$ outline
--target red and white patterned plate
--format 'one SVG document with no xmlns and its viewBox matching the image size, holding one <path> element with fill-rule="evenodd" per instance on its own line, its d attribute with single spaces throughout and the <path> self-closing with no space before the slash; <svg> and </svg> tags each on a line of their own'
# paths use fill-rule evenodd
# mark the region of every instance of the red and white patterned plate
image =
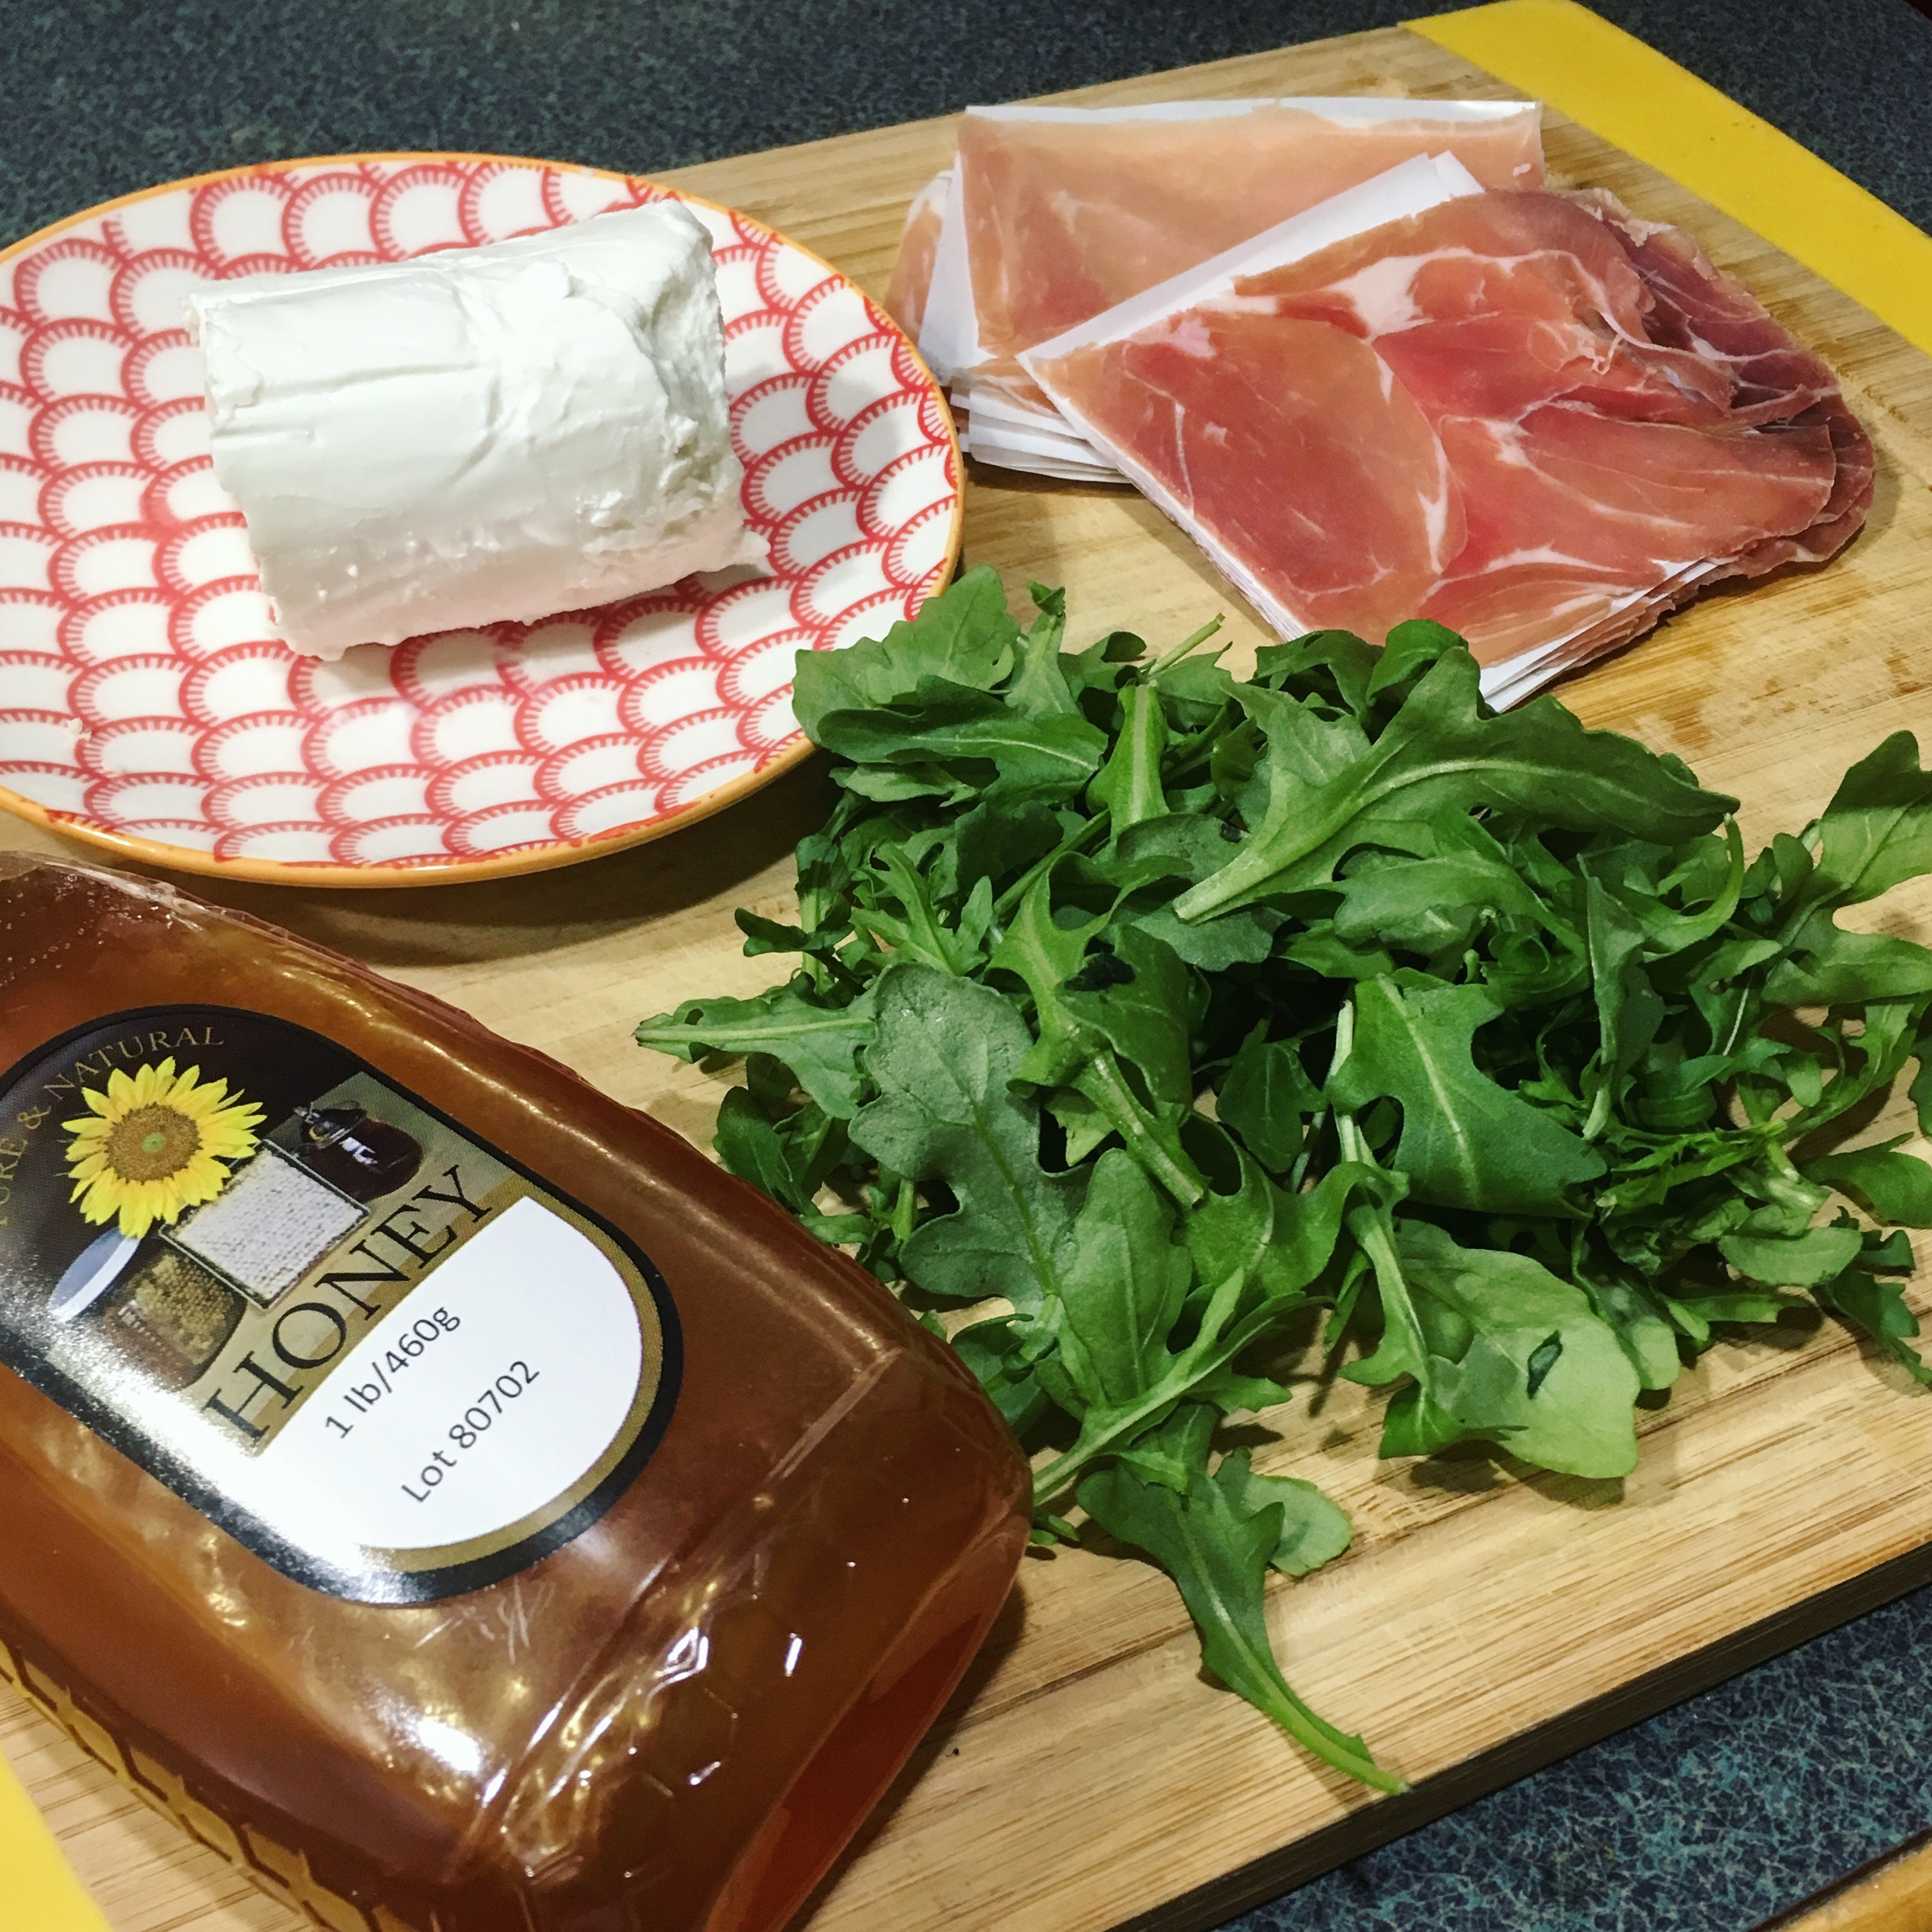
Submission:
<svg viewBox="0 0 1932 1932">
<path fill-rule="evenodd" d="M 946 581 L 959 548 L 960 464 L 948 414 L 929 375 L 894 325 L 855 286 L 817 258 L 746 216 L 683 196 L 712 231 L 726 326 L 728 380 L 748 518 L 770 541 L 770 569 L 719 586 L 694 580 L 598 610 L 358 648 L 335 665 L 297 658 L 274 638 L 240 515 L 211 470 L 200 356 L 179 326 L 182 292 L 197 280 L 406 256 L 550 226 L 671 192 L 598 170 L 482 156 L 434 154 L 293 162 L 200 178 L 104 205 L 0 253 L 0 806 L 121 854 L 177 868 L 302 884 L 404 884 L 503 874 L 574 861 L 656 836 L 734 801 L 805 754 L 789 703 L 794 654 L 877 634 Z"/>
</svg>

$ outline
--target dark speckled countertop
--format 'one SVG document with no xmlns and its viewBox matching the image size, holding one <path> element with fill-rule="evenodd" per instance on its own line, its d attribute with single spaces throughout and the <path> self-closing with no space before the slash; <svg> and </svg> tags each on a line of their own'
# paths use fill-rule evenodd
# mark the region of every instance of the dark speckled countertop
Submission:
<svg viewBox="0 0 1932 1932">
<path fill-rule="evenodd" d="M 376 148 L 453 148 L 528 154 L 642 172 L 1394 22 L 1436 7 L 1419 0 L 0 0 L 6 99 L 0 108 L 0 244 L 95 201 L 175 177 L 274 158 Z M 1744 1932 L 1932 1822 L 1932 1589 L 1898 1601 L 1413 1834 L 1235 1922 L 1235 1932 Z M 1804 143 L 1922 226 L 1932 228 L 1932 22 L 1898 0 L 1597 0 L 1598 8 Z"/>
<path fill-rule="evenodd" d="M 527 154 L 640 172 L 1388 24 L 1443 8 L 1427 0 L 0 0 L 6 95 L 0 111 L 0 244 L 92 202 L 166 179 L 271 158 L 382 148 L 430 148 Z M 1932 146 L 1922 138 L 1932 84 L 1932 31 L 1900 0 L 1599 0 L 1598 10 L 1780 126 L 1922 226 L 1932 225 Z"/>
</svg>

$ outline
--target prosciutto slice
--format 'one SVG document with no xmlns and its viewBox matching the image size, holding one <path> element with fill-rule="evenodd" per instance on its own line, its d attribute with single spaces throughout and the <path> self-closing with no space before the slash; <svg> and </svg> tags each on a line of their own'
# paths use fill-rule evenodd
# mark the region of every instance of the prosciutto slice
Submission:
<svg viewBox="0 0 1932 1932">
<path fill-rule="evenodd" d="M 1364 200 L 1354 233 L 1333 237 L 1349 196 L 1278 230 L 1216 262 L 1024 354 L 1023 364 L 1070 420 L 1194 535 L 1286 636 L 1330 625 L 1374 637 L 1409 615 L 1431 616 L 1470 639 L 1491 696 L 1502 702 L 1634 637 L 1712 583 L 1830 556 L 1857 530 L 1872 497 L 1872 450 L 1828 370 L 1679 231 L 1638 220 L 1608 196 L 1475 190 L 1380 221 Z"/>
<path fill-rule="evenodd" d="M 1542 182 L 1539 110 L 1533 103 L 1422 103 L 1343 98 L 1171 104 L 1120 110 L 1016 107 L 970 110 L 961 119 L 958 164 L 967 249 L 980 342 L 988 357 L 1010 357 L 1041 343 L 1296 214 L 1422 153 L 1452 153 L 1485 186 L 1533 188 Z"/>
<path fill-rule="evenodd" d="M 1535 103 L 1316 98 L 1163 104 L 1114 109 L 1021 106 L 970 109 L 961 120 L 958 155 L 948 178 L 928 185 L 909 218 L 894 279 L 895 314 L 919 316 L 920 349 L 968 418 L 968 445 L 981 458 L 1018 467 L 1111 476 L 1113 465 L 1063 420 L 1017 359 L 1021 352 L 1406 160 L 1428 153 L 1454 154 L 1486 186 L 1534 187 L 1543 179 L 1539 109 Z"/>
<path fill-rule="evenodd" d="M 920 334 L 952 182 L 951 170 L 940 171 L 918 192 L 908 208 L 884 306 L 916 343 Z"/>
</svg>

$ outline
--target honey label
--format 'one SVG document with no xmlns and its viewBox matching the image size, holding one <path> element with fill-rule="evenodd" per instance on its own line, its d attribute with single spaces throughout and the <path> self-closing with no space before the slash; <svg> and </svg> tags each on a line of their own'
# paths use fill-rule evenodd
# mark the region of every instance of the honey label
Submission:
<svg viewBox="0 0 1932 1932">
<path fill-rule="evenodd" d="M 0 1359 L 268 1563 L 304 1585 L 358 1601 L 419 1604 L 500 1581 L 582 1532 L 624 1492 L 661 1437 L 676 1396 L 680 1355 L 675 1309 L 650 1258 L 586 1208 L 334 1043 L 290 1022 L 238 1010 L 197 1006 L 122 1012 L 52 1041 L 0 1078 Z"/>
</svg>

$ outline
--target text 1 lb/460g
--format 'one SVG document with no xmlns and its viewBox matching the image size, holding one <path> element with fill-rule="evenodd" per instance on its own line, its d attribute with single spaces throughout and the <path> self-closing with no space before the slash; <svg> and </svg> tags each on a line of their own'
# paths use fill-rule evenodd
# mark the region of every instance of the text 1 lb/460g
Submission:
<svg viewBox="0 0 1932 1932">
<path fill-rule="evenodd" d="M 419 1318 L 392 1339 L 386 1350 L 368 1360 L 366 1367 L 373 1372 L 373 1378 L 345 1385 L 342 1402 L 359 1415 L 367 1414 L 376 1404 L 394 1391 L 392 1374 L 400 1373 L 422 1355 L 428 1347 L 443 1336 L 455 1333 L 461 1326 L 461 1318 L 440 1306 Z M 324 1418 L 328 1428 L 338 1438 L 351 1434 L 353 1425 L 332 1413 Z"/>
</svg>

